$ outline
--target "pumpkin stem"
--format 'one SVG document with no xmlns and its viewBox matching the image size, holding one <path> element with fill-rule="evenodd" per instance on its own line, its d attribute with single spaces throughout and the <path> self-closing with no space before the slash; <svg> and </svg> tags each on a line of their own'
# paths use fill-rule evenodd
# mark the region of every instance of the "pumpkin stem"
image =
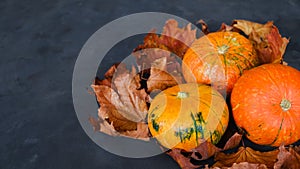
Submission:
<svg viewBox="0 0 300 169">
<path fill-rule="evenodd" d="M 225 45 L 221 45 L 223 46 L 218 47 L 218 53 L 221 54 L 225 54 L 229 48 L 229 46 Z"/>
<path fill-rule="evenodd" d="M 283 111 L 288 111 L 291 107 L 291 102 L 290 101 L 286 99 L 282 99 L 281 103 L 280 104 L 281 107 Z"/>
<path fill-rule="evenodd" d="M 181 99 L 186 98 L 190 95 L 186 92 L 178 92 L 177 94 L 177 98 Z"/>
</svg>

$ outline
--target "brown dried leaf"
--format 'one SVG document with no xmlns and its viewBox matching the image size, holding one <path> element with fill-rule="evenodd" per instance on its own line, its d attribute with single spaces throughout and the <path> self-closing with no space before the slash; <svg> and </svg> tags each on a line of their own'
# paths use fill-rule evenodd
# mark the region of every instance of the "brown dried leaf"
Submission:
<svg viewBox="0 0 300 169">
<path fill-rule="evenodd" d="M 204 160 L 209 158 L 213 156 L 218 152 L 234 148 L 238 146 L 242 138 L 242 135 L 236 132 L 236 133 L 231 136 L 228 140 L 225 145 L 222 149 L 217 147 L 213 144 L 209 142 L 203 141 L 202 141 L 203 143 L 199 145 L 199 146 L 192 150 L 192 152 L 193 152 L 191 157 L 192 157 L 197 160 Z M 201 155 L 201 158 L 197 158 L 199 157 L 195 154 L 198 153 Z"/>
<path fill-rule="evenodd" d="M 289 40 L 285 38 L 281 38 L 281 34 L 280 36 L 278 29 L 274 26 L 272 30 L 270 32 L 266 37 L 267 42 L 268 44 L 266 49 L 266 47 L 258 46 L 261 47 L 257 49 L 260 57 L 261 63 L 282 63 L 284 53 L 288 44 Z"/>
<path fill-rule="evenodd" d="M 231 135 L 231 139 L 230 137 L 223 148 L 223 150 L 228 150 L 234 148 L 238 146 L 242 139 L 242 135 L 237 132 L 232 136 Z"/>
<path fill-rule="evenodd" d="M 267 166 L 263 164 L 255 164 L 246 162 L 243 162 L 239 163 L 235 163 L 230 167 L 225 167 L 219 168 L 221 167 L 215 167 L 209 169 L 266 169 L 267 169 Z M 204 169 L 208 169 L 210 168 L 208 166 Z"/>
<path fill-rule="evenodd" d="M 216 154 L 215 159 L 216 163 L 212 166 L 217 167 L 229 167 L 236 163 L 246 162 L 256 164 L 264 164 L 269 168 L 273 168 L 274 164 L 275 163 L 277 158 L 278 150 L 275 150 L 267 152 L 262 152 L 256 151 L 248 147 L 240 147 L 236 153 L 228 154 L 226 154 L 222 152 Z"/>
<path fill-rule="evenodd" d="M 166 47 L 167 46 L 173 47 L 171 48 L 174 49 L 180 44 L 175 44 L 178 42 L 174 41 L 176 39 L 188 46 L 196 39 L 196 29 L 192 30 L 191 27 L 191 23 L 190 23 L 183 28 L 179 28 L 178 26 L 178 22 L 176 20 L 172 19 L 171 19 L 167 21 L 163 29 L 163 30 L 162 34 L 166 36 L 164 38 L 168 37 L 172 37 L 173 39 L 166 38 L 169 40 L 170 44 L 166 43 Z M 180 53 L 183 52 L 182 50 Z"/>
<path fill-rule="evenodd" d="M 297 146 L 296 148 L 289 147 L 289 148 L 288 152 L 285 147 L 283 145 L 279 147 L 278 160 L 275 164 L 274 167 L 274 169 L 299 169 L 300 167 L 300 154 L 295 150 L 298 150 Z"/>
<path fill-rule="evenodd" d="M 300 145 L 296 146 L 294 146 L 293 148 L 299 155 L 300 153 Z"/>
<path fill-rule="evenodd" d="M 156 31 L 150 31 L 144 39 L 144 44 L 140 45 L 135 49 L 133 55 L 137 58 L 137 63 L 140 67 L 140 71 L 146 69 L 150 68 L 155 60 L 163 57 L 167 57 L 167 63 L 166 70 L 171 73 L 174 68 L 179 66 L 180 69 L 174 69 L 178 72 L 181 72 L 179 61 L 184 55 L 188 48 L 196 38 L 196 29 L 192 30 L 191 28 L 191 24 L 186 25 L 184 28 L 179 28 L 176 20 L 170 18 L 166 23 L 160 36 L 154 32 Z"/>
<path fill-rule="evenodd" d="M 187 152 L 192 154 L 186 158 L 182 153 L 182 151 L 180 151 L 177 149 L 172 149 L 170 152 L 173 154 L 171 155 L 177 163 L 181 166 L 184 164 L 184 165 L 189 166 L 195 166 L 190 162 L 191 158 L 192 158 L 196 160 L 205 160 L 213 156 L 217 153 L 223 150 L 226 150 L 230 148 L 233 148 L 239 145 L 241 139 L 241 135 L 237 133 L 233 134 L 226 143 L 223 149 L 217 147 L 211 143 L 209 142 L 203 141 L 199 141 L 202 142 L 199 146 L 193 149 L 189 152 Z M 169 155 L 171 154 L 169 153 L 168 153 Z"/>
<path fill-rule="evenodd" d="M 266 33 L 267 35 L 268 33 L 272 29 L 273 23 L 274 22 L 268 22 L 265 24 L 264 25 L 259 23 L 249 21 L 245 20 L 235 20 L 234 19 L 233 24 L 234 22 L 233 27 L 237 28 L 242 31 L 247 35 L 249 36 L 251 33 L 256 32 L 259 36 L 264 37 Z"/>
<path fill-rule="evenodd" d="M 174 86 L 183 82 L 183 80 L 182 76 L 179 76 L 175 77 L 170 74 L 167 72 L 160 69 L 159 69 L 152 67 L 150 71 L 150 76 L 147 81 L 147 91 L 149 92 L 153 92 L 156 90 L 157 90 L 161 91 L 166 89 L 166 88 Z"/>
<path fill-rule="evenodd" d="M 210 33 L 209 28 L 208 30 L 208 25 L 207 24 L 204 20 L 200 19 L 201 20 L 197 21 L 197 24 L 201 24 L 201 28 L 203 33 L 206 35 Z"/>
<path fill-rule="evenodd" d="M 193 152 L 191 157 L 197 160 L 204 160 L 209 158 L 213 156 L 218 152 L 222 150 L 211 143 L 209 142 L 204 141 L 206 142 L 204 142 L 194 149 L 192 150 Z M 195 154 L 198 153 L 201 155 L 201 158 L 197 158 L 199 157 Z"/>
<path fill-rule="evenodd" d="M 183 150 L 177 149 L 173 149 L 170 151 L 166 153 L 171 156 L 178 164 L 182 169 L 194 169 L 200 167 L 195 165 L 190 162 L 190 158 L 189 157 L 185 157 L 181 152 Z"/>
<path fill-rule="evenodd" d="M 121 132 L 121 134 L 127 136 L 131 138 L 143 139 L 144 137 L 147 141 L 147 137 L 148 139 L 149 137 L 148 125 L 147 124 L 143 122 L 139 122 L 138 124 L 137 122 L 137 128 L 136 130 L 128 131 L 128 130 L 124 132 Z"/>
<path fill-rule="evenodd" d="M 235 163 L 229 168 L 227 169 L 267 169 L 267 166 L 264 164 L 254 164 L 246 162 L 242 162 L 237 164 Z"/>
<path fill-rule="evenodd" d="M 288 39 L 284 37 L 282 38 L 277 28 L 273 23 L 274 22 L 268 22 L 265 24 L 261 24 L 249 21 L 243 20 L 235 20 L 233 26 L 233 27 L 238 29 L 245 33 L 245 34 L 249 36 L 249 40 L 251 40 L 258 55 L 261 64 L 268 63 L 282 63 L 283 59 L 283 56 L 287 45 L 289 41 Z"/>
<path fill-rule="evenodd" d="M 103 81 L 96 80 L 92 87 L 97 97 L 97 101 L 99 102 L 100 106 L 98 110 L 98 114 L 99 120 L 97 121 L 90 119 L 91 124 L 93 125 L 95 129 L 105 133 L 113 136 L 120 135 L 136 138 L 144 139 L 149 138 L 148 133 L 149 133 L 148 129 L 145 125 L 146 117 L 148 109 L 147 102 L 149 98 L 148 94 L 146 93 L 144 89 L 140 89 L 140 77 L 137 73 L 136 70 L 133 66 L 131 70 L 126 69 L 125 65 L 120 64 L 119 66 L 115 65 L 111 67 L 105 75 L 106 79 L 112 84 L 108 86 L 104 79 Z"/>
<path fill-rule="evenodd" d="M 225 24 L 226 23 L 222 23 L 218 31 L 218 32 L 222 32 L 231 31 L 236 32 L 237 31 L 233 26 Z"/>
<path fill-rule="evenodd" d="M 94 131 L 99 131 L 106 134 L 113 136 L 117 136 L 119 135 L 117 131 L 115 130 L 113 126 L 108 123 L 108 122 L 103 120 L 100 118 L 96 119 L 92 117 L 89 117 L 89 121 L 92 125 L 94 129 Z"/>
<path fill-rule="evenodd" d="M 118 131 L 135 130 L 137 129 L 137 125 L 136 122 L 130 120 L 123 116 L 114 105 L 110 104 L 104 104 L 104 102 L 103 101 L 99 109 L 98 110 L 98 117 L 103 120 L 105 120 L 114 127 L 114 129 Z M 107 91 L 101 90 L 105 95 L 110 89 L 107 89 Z M 99 90 L 97 89 L 95 88 L 95 90 Z M 103 87 L 104 86 L 99 86 L 102 87 Z M 102 89 L 104 88 L 100 88 Z M 112 99 L 114 99 L 113 97 Z"/>
</svg>

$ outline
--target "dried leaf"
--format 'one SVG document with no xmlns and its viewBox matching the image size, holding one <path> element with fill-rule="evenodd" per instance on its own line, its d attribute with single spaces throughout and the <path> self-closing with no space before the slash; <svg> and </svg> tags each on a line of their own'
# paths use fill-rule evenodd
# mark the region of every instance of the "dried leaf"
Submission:
<svg viewBox="0 0 300 169">
<path fill-rule="evenodd" d="M 176 39 L 182 42 L 188 46 L 190 46 L 192 42 L 196 39 L 196 29 L 192 30 L 191 25 L 191 23 L 190 23 L 183 28 L 179 28 L 178 26 L 178 22 L 176 20 L 172 19 L 171 19 L 167 21 L 163 29 L 163 30 L 162 34 L 168 37 L 171 37 L 175 39 L 168 39 L 167 37 L 167 40 L 171 40 L 169 44 L 165 46 L 172 46 L 172 50 L 173 49 L 179 46 L 175 46 L 178 45 L 176 41 L 171 41 Z M 183 52 L 182 50 L 180 53 Z M 173 42 L 175 43 L 170 43 Z"/>
<path fill-rule="evenodd" d="M 99 109 L 98 110 L 98 115 L 101 119 L 105 120 L 114 127 L 114 129 L 118 131 L 135 130 L 137 129 L 137 125 L 136 122 L 130 120 L 122 115 L 120 111 L 113 105 L 108 103 L 100 102 L 101 105 Z M 104 86 L 99 86 L 99 88 L 95 87 L 95 91 L 97 91 L 101 90 L 104 96 L 102 97 L 107 97 L 105 95 L 109 95 L 108 91 L 112 89 L 102 88 L 100 88 Z M 114 93 L 112 94 L 116 96 L 116 93 Z M 100 97 L 102 95 L 99 95 L 96 97 Z M 117 97 L 114 97 L 110 99 L 114 99 Z"/>
<path fill-rule="evenodd" d="M 267 166 L 264 164 L 254 164 L 246 162 L 242 162 L 237 164 L 235 163 L 229 168 L 227 169 L 267 169 Z"/>
<path fill-rule="evenodd" d="M 136 138 L 143 139 L 149 138 L 148 133 L 149 133 L 148 129 L 145 125 L 146 117 L 148 109 L 147 101 L 149 101 L 149 97 L 145 90 L 139 88 L 141 87 L 139 74 L 137 74 L 136 69 L 132 67 L 131 71 L 127 69 L 125 65 L 121 64 L 119 65 L 113 65 L 108 71 L 105 75 L 106 79 L 112 85 L 107 85 L 105 80 L 100 81 L 96 80 L 92 87 L 97 97 L 97 101 L 99 102 L 100 106 L 98 110 L 98 116 L 99 118 L 97 122 L 91 118 L 90 121 L 92 125 L 93 125 L 95 129 L 105 133 L 113 136 L 120 135 Z"/>
<path fill-rule="evenodd" d="M 181 152 L 183 150 L 177 149 L 173 149 L 170 151 L 166 153 L 171 156 L 178 164 L 182 169 L 192 169 L 200 167 L 193 164 L 190 162 L 190 158 L 189 157 L 185 157 Z"/>
<path fill-rule="evenodd" d="M 95 119 L 95 118 L 90 116 L 89 118 L 89 122 L 90 122 L 94 129 L 94 131 L 99 131 L 100 129 L 100 127 L 99 120 Z"/>
<path fill-rule="evenodd" d="M 193 152 L 191 157 L 192 157 L 197 160 L 204 160 L 209 158 L 213 156 L 218 152 L 222 150 L 211 143 L 205 141 L 205 142 L 199 145 L 199 146 L 192 150 Z M 201 158 L 197 157 L 200 156 L 195 154 L 198 153 L 201 155 Z"/>
<path fill-rule="evenodd" d="M 172 19 L 166 21 L 166 23 L 161 34 L 161 35 L 156 34 L 154 30 L 149 33 L 144 39 L 144 44 L 140 45 L 135 49 L 133 55 L 137 58 L 137 63 L 140 67 L 140 71 L 146 69 L 150 68 L 155 60 L 163 57 L 167 57 L 167 66 L 166 70 L 171 73 L 172 71 L 169 69 L 180 66 L 178 63 L 184 55 L 188 48 L 196 38 L 196 29 L 192 30 L 191 28 L 191 24 L 186 25 L 184 28 L 179 28 L 176 20 Z M 181 72 L 181 68 L 176 70 L 177 72 Z"/>
<path fill-rule="evenodd" d="M 285 38 L 281 38 L 281 36 L 279 33 L 278 29 L 274 26 L 272 30 L 270 32 L 266 37 L 267 42 L 268 44 L 266 49 L 266 47 L 258 46 L 261 47 L 257 49 L 260 57 L 261 63 L 280 63 L 282 62 L 284 53 L 288 44 L 289 40 Z"/>
<path fill-rule="evenodd" d="M 147 91 L 149 92 L 153 92 L 156 90 L 162 91 L 169 87 L 170 87 L 183 83 L 183 79 L 181 75 L 174 76 L 163 70 L 152 67 L 150 71 L 150 76 L 147 81 Z"/>
<path fill-rule="evenodd" d="M 222 149 L 217 147 L 211 143 L 210 142 L 202 141 L 203 143 L 199 145 L 199 146 L 192 150 L 192 157 L 197 160 L 204 160 L 209 158 L 213 156 L 218 152 L 228 150 L 234 148 L 238 146 L 242 138 L 242 135 L 236 132 L 236 133 L 231 136 L 228 140 L 225 145 Z M 199 157 L 195 154 L 198 153 L 201 155 L 201 158 L 197 158 Z"/>
<path fill-rule="evenodd" d="M 225 24 L 226 23 L 222 23 L 218 31 L 218 32 L 222 32 L 231 31 L 236 32 L 237 31 L 233 26 Z"/>
<path fill-rule="evenodd" d="M 171 152 L 173 154 L 171 155 L 177 163 L 179 163 L 180 167 L 183 163 L 185 165 L 189 165 L 193 166 L 194 164 L 193 165 L 190 161 L 192 158 L 196 160 L 205 160 L 213 156 L 217 153 L 223 150 L 226 150 L 238 146 L 241 140 L 241 135 L 237 133 L 236 133 L 232 135 L 226 143 L 223 149 L 217 147 L 211 143 L 209 142 L 203 141 L 199 141 L 202 142 L 199 146 L 193 149 L 189 152 L 187 153 L 191 153 L 191 155 L 187 157 L 182 154 L 182 151 L 178 151 L 178 149 L 172 149 L 169 154 L 169 156 Z"/>
<path fill-rule="evenodd" d="M 288 152 L 285 147 L 283 145 L 279 147 L 278 160 L 275 164 L 274 167 L 274 169 L 299 169 L 300 167 L 300 155 L 298 151 L 297 153 L 298 148 L 296 146 L 296 150 L 290 146 Z"/>
<path fill-rule="evenodd" d="M 132 138 L 142 139 L 145 138 L 149 138 L 148 124 L 147 126 L 147 124 L 143 122 L 139 122 L 138 124 L 137 122 L 137 129 L 132 131 L 128 131 L 128 130 L 124 132 L 121 132 L 121 134 Z"/>
<path fill-rule="evenodd" d="M 261 24 L 249 21 L 243 20 L 235 20 L 233 26 L 233 27 L 238 29 L 242 31 L 244 33 L 249 36 L 249 40 L 251 40 L 258 55 L 261 64 L 270 63 L 282 63 L 283 59 L 283 56 L 287 45 L 289 41 L 288 39 L 284 37 L 282 38 L 277 28 L 273 23 L 274 22 L 268 22 L 265 24 Z"/>
<path fill-rule="evenodd" d="M 273 24 L 272 22 L 268 22 L 265 24 L 264 25 L 259 23 L 249 21 L 245 20 L 235 20 L 234 19 L 233 24 L 234 22 L 233 27 L 237 28 L 242 31 L 247 35 L 249 36 L 251 33 L 255 32 L 260 36 L 262 37 L 269 32 L 272 28 Z"/>
<path fill-rule="evenodd" d="M 225 167 L 219 168 L 221 167 L 217 167 L 209 168 L 212 169 L 267 169 L 267 166 L 263 164 L 254 164 L 246 162 L 243 162 L 239 163 L 235 163 L 230 167 Z M 205 169 L 209 169 L 207 165 L 207 168 Z"/>
<path fill-rule="evenodd" d="M 93 127 L 94 127 L 94 131 L 101 131 L 99 132 L 105 133 L 112 136 L 117 136 L 119 135 L 117 131 L 115 130 L 113 126 L 108 123 L 108 122 L 103 120 L 100 118 L 96 119 L 92 117 L 89 117 L 89 120 Z"/>
<path fill-rule="evenodd" d="M 236 132 L 231 138 L 229 138 L 224 147 L 223 150 L 228 150 L 234 148 L 238 146 L 242 139 L 242 135 Z"/>
<path fill-rule="evenodd" d="M 228 154 L 226 154 L 222 152 L 216 154 L 215 159 L 216 163 L 212 166 L 217 167 L 229 167 L 236 163 L 246 162 L 256 164 L 264 164 L 269 168 L 273 168 L 274 163 L 275 163 L 277 158 L 278 150 L 275 150 L 267 152 L 262 152 L 256 151 L 248 147 L 240 147 L 236 153 Z"/>
<path fill-rule="evenodd" d="M 208 25 L 207 24 L 204 20 L 200 19 L 197 23 L 197 24 L 201 24 L 201 26 L 202 32 L 206 35 L 210 33 L 209 28 L 208 30 Z"/>
</svg>

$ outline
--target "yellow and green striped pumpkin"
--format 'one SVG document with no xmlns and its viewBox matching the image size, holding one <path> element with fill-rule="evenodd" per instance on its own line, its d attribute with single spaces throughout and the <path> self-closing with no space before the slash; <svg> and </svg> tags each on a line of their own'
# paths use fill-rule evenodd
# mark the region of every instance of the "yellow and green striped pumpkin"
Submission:
<svg viewBox="0 0 300 169">
<path fill-rule="evenodd" d="M 220 140 L 226 129 L 228 124 L 229 118 L 228 108 L 225 100 L 221 94 L 210 86 L 193 83 L 186 84 L 181 84 L 167 89 L 158 94 L 152 101 L 148 113 L 148 126 L 152 135 L 165 147 L 170 149 L 175 148 L 183 149 L 188 151 L 196 147 L 205 141 L 211 142 L 215 144 Z"/>
</svg>

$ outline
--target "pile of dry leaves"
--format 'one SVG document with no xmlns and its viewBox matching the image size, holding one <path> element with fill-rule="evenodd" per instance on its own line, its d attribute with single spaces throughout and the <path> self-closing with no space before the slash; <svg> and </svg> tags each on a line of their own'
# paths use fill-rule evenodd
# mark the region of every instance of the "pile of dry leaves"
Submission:
<svg viewBox="0 0 300 169">
<path fill-rule="evenodd" d="M 196 29 L 192 30 L 191 23 L 180 29 L 176 20 L 168 20 L 165 25 L 161 34 L 157 34 L 152 30 L 144 39 L 144 43 L 134 49 L 133 54 L 136 58 L 136 64 L 126 65 L 122 63 L 113 65 L 106 73 L 104 79 L 100 80 L 96 78 L 92 86 L 100 106 L 98 110 L 98 119 L 92 118 L 89 119 L 95 130 L 105 133 L 112 136 L 123 136 L 147 141 L 151 136 L 148 129 L 146 117 L 149 106 L 151 102 L 151 98 L 160 91 L 177 84 L 184 83 L 184 79 L 181 73 L 181 61 L 185 53 L 189 47 L 198 37 L 196 37 Z M 287 147 L 281 146 L 270 151 L 258 151 L 244 145 L 242 132 L 237 132 L 234 129 L 223 136 L 221 143 L 216 146 L 208 142 L 203 143 L 188 153 L 179 149 L 173 149 L 166 152 L 177 161 L 181 168 L 270 168 L 300 168 L 300 147 L 294 146 Z M 285 50 L 288 43 L 288 39 L 282 38 L 276 26 L 271 21 L 265 24 L 261 24 L 243 20 L 234 20 L 231 25 L 222 24 L 218 31 L 232 31 L 239 32 L 246 36 L 253 44 L 259 57 L 261 63 L 282 63 Z M 204 21 L 200 20 L 203 34 L 209 34 L 208 26 Z M 214 163 L 209 166 L 204 163 L 206 159 L 213 158 Z"/>
</svg>

